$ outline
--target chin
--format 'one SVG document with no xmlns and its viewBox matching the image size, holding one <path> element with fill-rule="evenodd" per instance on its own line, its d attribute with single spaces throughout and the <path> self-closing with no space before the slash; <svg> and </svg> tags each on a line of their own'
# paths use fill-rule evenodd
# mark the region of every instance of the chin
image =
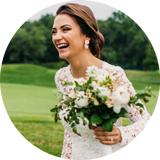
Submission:
<svg viewBox="0 0 160 160">
<path fill-rule="evenodd" d="M 70 56 L 68 54 L 64 53 L 59 53 L 59 58 L 62 59 L 66 59 Z"/>
</svg>

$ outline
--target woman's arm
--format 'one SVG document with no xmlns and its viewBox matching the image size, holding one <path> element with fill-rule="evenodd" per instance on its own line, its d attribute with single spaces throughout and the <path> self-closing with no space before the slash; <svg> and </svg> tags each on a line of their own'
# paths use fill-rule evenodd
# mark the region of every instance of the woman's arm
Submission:
<svg viewBox="0 0 160 160">
<path fill-rule="evenodd" d="M 132 140 L 144 129 L 145 125 L 150 117 L 150 115 L 147 110 L 145 106 L 144 105 L 144 110 L 143 108 L 139 108 L 139 106 L 131 105 L 129 106 L 127 106 L 128 117 L 133 123 L 131 125 L 125 126 L 117 126 L 121 133 L 121 135 L 122 139 L 120 144 L 122 145 L 122 146 L 127 144 Z M 134 96 L 136 93 L 135 89 L 133 88 L 132 84 L 128 79 L 123 69 L 119 67 L 119 77 L 118 79 L 119 85 L 125 85 L 128 89 L 129 94 L 130 92 L 130 96 Z"/>
<path fill-rule="evenodd" d="M 64 134 L 63 148 L 62 151 L 61 158 L 70 159 L 71 159 L 72 145 L 70 135 L 68 131 L 66 130 L 65 129 Z"/>
<path fill-rule="evenodd" d="M 118 143 L 123 146 L 127 144 L 137 136 L 143 129 L 147 121 L 150 117 L 150 116 L 145 107 L 144 108 L 143 110 L 141 107 L 141 110 L 138 106 L 132 105 L 131 106 L 127 106 L 127 110 L 129 119 L 134 123 L 128 126 L 121 126 L 117 125 L 117 122 L 113 128 L 112 132 L 106 132 L 100 128 L 94 128 L 95 133 L 96 137 L 101 143 L 108 144 L 118 144 Z M 123 69 L 119 67 L 117 67 L 117 69 L 112 72 L 111 71 L 111 76 L 113 76 L 116 80 L 118 85 L 121 86 L 121 85 L 126 87 L 127 88 L 129 93 L 130 93 L 130 96 L 134 96 L 136 93 L 133 87 L 131 82 L 127 79 L 126 75 Z"/>
<path fill-rule="evenodd" d="M 65 128 L 64 133 L 63 147 L 62 149 L 61 158 L 68 159 L 70 160 L 71 159 L 72 145 L 70 135 L 69 133 Z M 59 92 L 63 93 L 64 89 L 62 83 L 61 85 L 61 80 L 65 79 L 64 78 L 63 75 L 64 77 L 63 69 L 61 69 L 57 71 L 55 75 L 55 83 L 57 88 Z"/>
</svg>

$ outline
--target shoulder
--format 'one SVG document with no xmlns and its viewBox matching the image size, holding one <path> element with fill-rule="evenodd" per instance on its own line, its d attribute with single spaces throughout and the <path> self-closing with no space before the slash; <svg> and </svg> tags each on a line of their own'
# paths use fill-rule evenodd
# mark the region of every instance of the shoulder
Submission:
<svg viewBox="0 0 160 160">
<path fill-rule="evenodd" d="M 67 81 L 68 77 L 68 72 L 69 68 L 68 67 L 70 66 L 65 66 L 67 67 L 60 68 L 60 69 L 56 71 L 54 79 L 55 79 L 55 83 L 57 87 L 58 90 L 62 92 L 64 91 L 64 89 L 63 85 L 64 81 Z"/>
<path fill-rule="evenodd" d="M 103 61 L 104 67 L 110 72 L 117 72 L 123 74 L 125 73 L 124 69 L 120 66 L 115 65 L 111 64 L 110 64 L 107 62 Z"/>
<path fill-rule="evenodd" d="M 106 62 L 104 62 L 106 66 L 106 70 L 108 70 L 111 78 L 113 79 L 111 80 L 115 80 L 115 82 L 119 85 L 125 85 L 129 92 L 132 96 L 136 94 L 135 90 L 131 82 L 128 78 L 126 74 L 124 69 L 120 66 L 112 65 Z"/>
<path fill-rule="evenodd" d="M 127 77 L 124 69 L 120 66 L 110 64 L 106 62 L 104 62 L 104 66 L 106 70 L 108 70 L 109 73 L 111 77 L 112 78 L 118 81 L 122 81 L 122 80 L 126 82 L 128 82 L 128 78 Z"/>
<path fill-rule="evenodd" d="M 55 80 L 59 79 L 63 79 L 64 80 L 68 73 L 68 69 L 70 69 L 68 67 L 70 66 L 65 66 L 67 67 L 60 68 L 60 69 L 56 71 L 55 76 Z"/>
</svg>

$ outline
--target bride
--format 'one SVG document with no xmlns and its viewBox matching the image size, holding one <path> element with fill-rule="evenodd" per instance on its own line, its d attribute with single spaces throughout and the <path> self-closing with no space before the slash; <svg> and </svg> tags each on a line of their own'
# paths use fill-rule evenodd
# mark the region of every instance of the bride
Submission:
<svg viewBox="0 0 160 160">
<path fill-rule="evenodd" d="M 62 93 L 68 94 L 72 89 L 63 84 L 64 81 L 70 81 L 68 82 L 79 81 L 84 81 L 86 77 L 85 73 L 88 66 L 95 66 L 100 69 L 104 69 L 108 70 L 110 76 L 116 80 L 117 85 L 122 85 L 126 86 L 127 90 L 131 96 L 135 95 L 135 91 L 131 83 L 127 78 L 124 71 L 121 67 L 112 65 L 99 59 L 100 57 L 100 52 L 102 48 L 104 41 L 103 35 L 99 31 L 96 20 L 91 10 L 86 6 L 75 3 L 68 3 L 61 6 L 57 11 L 52 30 L 52 39 L 61 59 L 65 59 L 69 64 L 69 65 L 58 70 L 55 77 L 55 80 L 58 90 Z M 91 129 L 88 128 L 82 124 L 79 124 L 78 131 L 82 136 L 79 136 L 73 132 L 69 125 L 65 122 L 64 118 L 67 113 L 67 110 L 62 110 L 59 114 L 60 118 L 65 130 L 64 133 L 64 141 L 62 153 L 61 157 L 66 159 L 83 160 L 91 159 L 101 157 L 111 153 L 122 147 L 130 142 L 144 127 L 146 123 L 149 118 L 149 114 L 145 108 L 141 113 L 137 106 L 132 105 L 127 107 L 128 116 L 133 123 L 128 126 L 122 126 L 119 120 L 115 123 L 112 132 L 107 132 L 99 127 L 95 127 Z"/>
</svg>

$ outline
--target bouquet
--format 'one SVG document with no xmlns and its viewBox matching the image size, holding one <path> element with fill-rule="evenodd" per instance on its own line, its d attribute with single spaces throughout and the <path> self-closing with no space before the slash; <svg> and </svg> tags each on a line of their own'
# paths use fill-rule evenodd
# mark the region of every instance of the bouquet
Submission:
<svg viewBox="0 0 160 160">
<path fill-rule="evenodd" d="M 64 85 L 69 85 L 72 89 L 69 94 L 63 94 L 59 102 L 55 107 L 51 109 L 51 112 L 55 112 L 55 120 L 56 122 L 59 118 L 58 114 L 60 110 L 65 108 L 69 111 L 67 117 L 66 115 L 65 120 L 76 134 L 81 135 L 77 131 L 77 126 L 80 122 L 83 122 L 83 125 L 88 125 L 89 129 L 93 126 L 98 126 L 102 127 L 106 131 L 112 131 L 113 124 L 121 117 L 126 117 L 127 110 L 125 106 L 133 104 L 141 108 L 145 107 L 140 100 L 148 101 L 148 99 L 151 95 L 150 89 L 145 90 L 141 93 L 137 93 L 135 96 L 131 97 L 126 87 L 122 85 L 121 87 L 117 85 L 115 80 L 110 77 L 108 71 L 100 69 L 94 66 L 91 66 L 86 71 L 87 79 L 88 80 L 84 81 L 64 82 Z"/>
</svg>

